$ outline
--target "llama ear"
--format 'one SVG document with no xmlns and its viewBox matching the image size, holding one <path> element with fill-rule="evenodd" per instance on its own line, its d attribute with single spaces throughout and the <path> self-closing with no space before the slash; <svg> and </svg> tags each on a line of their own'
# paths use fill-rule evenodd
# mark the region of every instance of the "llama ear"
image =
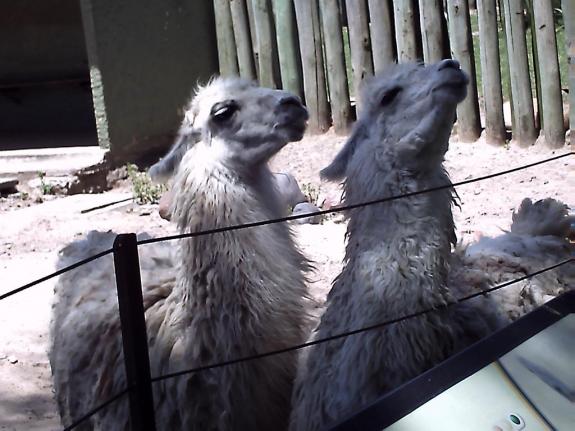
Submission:
<svg viewBox="0 0 575 431">
<path fill-rule="evenodd" d="M 148 173 L 153 181 L 159 183 L 166 183 L 173 175 L 177 170 L 185 154 L 189 148 L 201 140 L 202 136 L 201 130 L 190 127 L 182 127 L 179 132 L 176 141 L 166 156 L 156 163 L 151 166 Z"/>
<path fill-rule="evenodd" d="M 320 171 L 320 176 L 322 180 L 337 181 L 343 179 L 346 174 L 347 167 L 359 143 L 367 137 L 367 129 L 363 123 L 357 122 L 351 135 L 345 144 L 330 165 Z"/>
</svg>

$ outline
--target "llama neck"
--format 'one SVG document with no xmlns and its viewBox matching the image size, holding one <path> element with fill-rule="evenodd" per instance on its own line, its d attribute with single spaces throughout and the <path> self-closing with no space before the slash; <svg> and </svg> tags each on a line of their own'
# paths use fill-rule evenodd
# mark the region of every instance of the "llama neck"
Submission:
<svg viewBox="0 0 575 431">
<path fill-rule="evenodd" d="M 396 287 L 410 290 L 410 297 L 417 301 L 427 294 L 426 290 L 435 289 L 443 290 L 446 280 L 451 244 L 455 242 L 454 224 L 451 209 L 453 199 L 450 189 L 436 192 L 423 194 L 352 210 L 350 214 L 347 235 L 346 259 L 349 269 L 355 270 L 365 264 L 379 266 L 393 279 L 391 272 L 398 271 L 400 282 L 392 283 Z M 443 168 L 417 175 L 401 170 L 384 171 L 375 166 L 373 160 L 364 160 L 363 169 L 349 176 L 345 185 L 346 203 L 354 203 L 403 194 L 450 183 L 449 179 Z M 422 288 L 421 276 L 429 275 L 427 288 Z M 382 295 L 390 294 L 383 285 Z M 357 262 L 358 259 L 368 259 L 364 262 Z"/>
<path fill-rule="evenodd" d="M 278 286 L 285 286 L 288 279 L 298 286 L 303 284 L 304 257 L 296 250 L 288 225 L 283 224 L 274 224 L 259 227 L 229 231 L 180 240 L 180 262 L 174 295 L 180 298 L 183 306 L 203 308 L 205 312 L 221 313 L 221 307 L 234 307 L 242 312 L 252 310 L 251 303 L 259 301 L 263 304 L 274 301 L 286 292 L 277 295 Z M 199 161 L 197 154 L 191 153 L 191 160 L 184 159 L 174 187 L 175 192 L 173 218 L 182 233 L 196 232 L 223 227 L 241 225 L 281 217 L 280 203 L 273 187 L 274 182 L 267 166 L 262 166 L 251 171 L 249 177 L 241 178 L 219 161 L 205 158 Z M 275 309 L 270 305 L 270 313 Z"/>
</svg>

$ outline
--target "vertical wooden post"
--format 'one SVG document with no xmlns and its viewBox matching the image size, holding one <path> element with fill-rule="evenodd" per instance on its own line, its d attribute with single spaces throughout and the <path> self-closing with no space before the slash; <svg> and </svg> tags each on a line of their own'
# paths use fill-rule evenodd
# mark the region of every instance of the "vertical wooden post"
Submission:
<svg viewBox="0 0 575 431">
<path fill-rule="evenodd" d="M 415 18 L 413 0 L 394 1 L 394 16 L 398 62 L 413 61 L 417 60 L 417 47 L 415 37 Z"/>
<path fill-rule="evenodd" d="M 503 45 L 499 44 L 499 47 L 502 52 L 502 58 L 506 61 L 508 67 L 504 68 L 502 66 L 502 89 L 504 104 L 506 96 L 508 97 L 511 117 L 511 129 L 515 131 L 515 121 L 513 113 L 513 104 L 511 86 L 511 75 L 509 65 L 509 56 L 507 52 L 507 43 L 506 45 L 507 37 L 505 11 L 505 0 L 497 0 L 499 10 L 498 12 L 502 35 L 504 40 Z M 504 112 L 504 122 L 505 120 L 505 110 Z M 506 88 L 508 92 L 506 95 Z"/>
<path fill-rule="evenodd" d="M 255 67 L 256 73 L 256 80 L 259 75 L 259 66 L 258 68 L 259 60 L 258 44 L 257 40 L 256 27 L 254 16 L 253 0 L 246 0 L 246 8 L 248 17 L 249 29 L 249 34 L 251 39 L 252 53 L 254 60 Z"/>
<path fill-rule="evenodd" d="M 506 133 L 503 112 L 503 103 L 500 66 L 500 55 L 498 43 L 498 33 L 496 0 L 478 0 L 477 5 L 479 30 L 480 48 L 480 55 L 482 74 L 482 79 L 485 113 L 485 132 L 487 142 L 494 144 L 503 144 L 506 140 Z"/>
<path fill-rule="evenodd" d="M 119 234 L 114 241 L 114 261 L 120 318 L 127 385 L 130 389 L 129 394 L 129 400 L 131 424 L 131 430 L 155 431 L 155 414 L 151 380 L 146 327 L 137 244 L 137 238 L 135 234 Z"/>
<path fill-rule="evenodd" d="M 457 106 L 457 129 L 459 138 L 464 141 L 470 142 L 478 139 L 481 132 L 477 89 L 473 46 L 472 41 L 469 8 L 467 0 L 449 0 L 448 5 L 449 27 L 449 33 L 453 58 L 457 59 L 460 63 L 463 70 L 468 73 L 470 79 L 467 98 Z"/>
<path fill-rule="evenodd" d="M 276 28 L 276 35 L 282 88 L 300 96 L 303 101 L 303 87 L 301 67 L 301 60 L 297 35 L 297 29 L 293 4 L 291 0 L 273 0 L 273 4 Z"/>
<path fill-rule="evenodd" d="M 575 128 L 575 3 L 571 0 L 562 0 L 563 17 L 565 28 L 565 35 L 568 70 L 569 100 L 570 112 L 569 111 L 570 139 L 571 144 L 575 143 L 575 136 L 574 132 Z"/>
<path fill-rule="evenodd" d="M 258 77 L 260 85 L 271 88 L 275 88 L 273 55 L 274 49 L 272 41 L 271 21 L 271 12 L 268 6 L 267 0 L 252 0 L 253 4 L 254 19 L 256 34 L 258 58 Z"/>
<path fill-rule="evenodd" d="M 231 0 L 230 4 L 233 27 L 236 44 L 239 72 L 240 76 L 250 80 L 256 80 L 256 74 L 254 62 L 254 56 L 252 48 L 252 43 L 250 33 L 249 22 L 245 0 Z"/>
<path fill-rule="evenodd" d="M 392 14 L 388 0 L 368 0 L 370 21 L 371 44 L 375 74 L 381 72 L 387 67 L 395 62 L 395 38 L 393 33 Z"/>
<path fill-rule="evenodd" d="M 423 53 L 425 63 L 435 63 L 443 58 L 443 40 L 442 9 L 442 0 L 419 0 L 420 16 L 420 25 L 422 33 Z"/>
<path fill-rule="evenodd" d="M 321 18 L 325 51 L 327 75 L 332 117 L 334 128 L 337 133 L 346 132 L 349 126 L 350 120 L 350 101 L 344 54 L 342 27 L 340 12 L 338 5 L 338 0 L 320 0 L 320 14 Z"/>
<path fill-rule="evenodd" d="M 535 88 L 533 89 L 535 102 L 534 109 L 535 126 L 536 130 L 543 129 L 542 107 L 541 86 L 539 64 L 537 61 L 538 56 L 537 51 L 537 39 L 535 35 L 535 21 L 533 7 L 533 0 L 523 0 L 525 1 L 524 5 L 529 15 L 529 26 L 531 30 L 531 45 L 533 64 L 533 69 Z M 526 42 L 529 50 L 529 38 L 526 30 Z"/>
<path fill-rule="evenodd" d="M 509 60 L 509 68 L 511 76 L 511 86 L 513 111 L 513 139 L 518 141 L 521 146 L 528 146 L 533 144 L 537 137 L 534 120 L 534 113 L 527 55 L 526 37 L 523 4 L 523 0 L 502 0 L 504 5 L 507 49 Z"/>
<path fill-rule="evenodd" d="M 365 0 L 346 0 L 346 6 L 349 38 L 350 44 L 354 91 L 356 99 L 356 110 L 358 114 L 361 109 L 361 100 L 359 100 L 359 89 L 362 81 L 366 76 L 373 75 L 373 67 L 372 62 L 367 5 Z"/>
<path fill-rule="evenodd" d="M 236 55 L 236 45 L 234 35 L 230 8 L 228 0 L 214 0 L 214 6 L 217 44 L 220 74 L 226 76 L 237 76 L 238 72 L 238 67 Z"/>
<path fill-rule="evenodd" d="M 310 114 L 309 126 L 308 130 L 315 133 L 326 131 L 329 127 L 329 109 L 327 99 L 327 92 L 323 57 L 318 5 L 317 0 L 294 0 L 302 61 L 305 101 Z"/>
<path fill-rule="evenodd" d="M 540 117 L 544 126 L 544 132 L 546 143 L 553 147 L 563 146 L 565 133 L 563 119 L 561 88 L 557 50 L 553 17 L 553 4 L 549 1 L 534 1 L 532 5 L 535 24 L 534 30 L 537 43 L 537 58 L 534 60 L 538 62 L 540 72 L 539 76 L 541 88 L 540 94 L 542 111 Z"/>
</svg>

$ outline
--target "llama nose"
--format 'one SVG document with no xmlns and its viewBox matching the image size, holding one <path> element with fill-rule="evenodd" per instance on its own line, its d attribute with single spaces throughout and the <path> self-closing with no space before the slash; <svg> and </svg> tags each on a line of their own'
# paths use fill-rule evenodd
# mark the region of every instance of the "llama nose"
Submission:
<svg viewBox="0 0 575 431">
<path fill-rule="evenodd" d="M 299 108 L 303 107 L 299 99 L 295 96 L 291 95 L 286 95 L 288 96 L 284 96 L 280 99 L 279 104 L 284 106 L 291 105 Z"/>
<path fill-rule="evenodd" d="M 445 59 L 441 61 L 440 61 L 438 65 L 438 70 L 442 70 L 447 68 L 451 68 L 459 70 L 460 68 L 460 64 L 457 60 L 451 59 Z"/>
</svg>

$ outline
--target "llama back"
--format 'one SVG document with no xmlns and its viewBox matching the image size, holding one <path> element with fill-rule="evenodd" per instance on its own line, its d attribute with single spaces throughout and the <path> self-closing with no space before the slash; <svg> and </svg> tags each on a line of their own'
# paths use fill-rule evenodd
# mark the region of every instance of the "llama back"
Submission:
<svg viewBox="0 0 575 431">
<path fill-rule="evenodd" d="M 519 208 L 513 215 L 511 229 L 496 237 L 483 237 L 463 250 L 458 250 L 458 260 L 454 262 L 455 273 L 460 281 L 470 277 L 469 285 L 481 289 L 520 278 L 561 262 L 572 257 L 575 247 L 568 239 L 574 218 L 568 214 L 568 207 L 560 202 L 550 198 L 534 202 L 525 198 Z M 515 319 L 541 305 L 570 288 L 575 282 L 575 268 L 571 265 L 564 265 L 554 270 L 548 271 L 513 284 L 493 294 L 494 298 L 501 303 L 511 319 Z M 484 278 L 489 278 L 488 282 L 478 280 L 476 274 L 482 274 Z M 452 285 L 461 284 L 453 281 Z"/>
<path fill-rule="evenodd" d="M 104 333 L 103 322 L 113 322 L 116 307 L 113 289 L 114 283 L 112 255 L 107 255 L 63 274 L 56 284 L 50 333 L 51 339 L 51 347 L 49 355 L 61 418 L 64 426 L 70 425 L 74 421 L 94 407 L 86 401 L 94 398 L 85 396 L 85 394 L 93 394 L 100 378 L 98 374 L 95 360 L 101 360 L 102 351 L 97 347 L 103 345 L 100 335 Z M 57 263 L 57 268 L 61 269 L 112 247 L 115 235 L 113 232 L 101 232 L 91 231 L 85 239 L 71 243 L 61 250 Z M 95 308 L 102 311 L 99 323 L 90 318 Z M 94 346 L 96 351 L 92 349 L 77 349 L 78 344 Z M 94 422 L 90 420 L 84 425 L 84 429 L 92 429 Z M 120 353 L 119 347 L 113 343 L 115 353 Z"/>
<path fill-rule="evenodd" d="M 534 202 L 526 198 L 522 202 L 518 210 L 513 214 L 510 231 L 495 237 L 482 237 L 475 243 L 467 247 L 465 253 L 469 258 L 482 255 L 489 256 L 496 256 L 501 258 L 514 257 L 530 258 L 544 262 L 548 261 L 558 263 L 558 260 L 568 258 L 574 251 L 573 246 L 567 239 L 572 232 L 572 225 L 575 221 L 575 217 L 569 214 L 567 205 L 550 198 Z"/>
<path fill-rule="evenodd" d="M 572 225 L 575 223 L 575 216 L 569 214 L 569 207 L 563 203 L 554 199 L 550 198 L 533 202 L 526 197 L 522 202 L 517 212 L 513 214 L 513 221 L 511 227 L 511 232 L 518 234 L 536 236 L 553 236 L 561 238 L 566 238 L 573 229 Z"/>
<path fill-rule="evenodd" d="M 111 253 L 61 275 L 55 287 L 55 293 L 50 331 L 51 347 L 49 355 L 60 413 L 64 425 L 68 425 L 95 407 L 90 401 L 98 400 L 102 402 L 123 390 L 125 385 L 123 355 L 121 338 L 117 336 L 120 328 L 113 259 Z M 139 248 L 142 282 L 157 287 L 146 290 L 144 297 L 145 306 L 147 310 L 169 293 L 157 288 L 164 285 L 157 280 L 173 280 L 173 260 L 171 248 L 163 243 Z M 116 233 L 112 232 L 91 231 L 85 238 L 71 243 L 61 250 L 56 266 L 61 269 L 112 248 Z M 126 400 L 120 400 L 108 408 L 119 412 L 112 417 L 128 417 Z M 106 424 L 100 423 L 101 418 L 97 414 L 85 423 L 86 429 L 112 429 Z M 113 429 L 121 429 L 128 425 L 114 424 Z M 79 343 L 91 347 L 90 349 L 78 349 Z M 106 368 L 101 367 L 102 363 L 111 364 Z M 145 233 L 139 239 L 149 238 Z"/>
</svg>

